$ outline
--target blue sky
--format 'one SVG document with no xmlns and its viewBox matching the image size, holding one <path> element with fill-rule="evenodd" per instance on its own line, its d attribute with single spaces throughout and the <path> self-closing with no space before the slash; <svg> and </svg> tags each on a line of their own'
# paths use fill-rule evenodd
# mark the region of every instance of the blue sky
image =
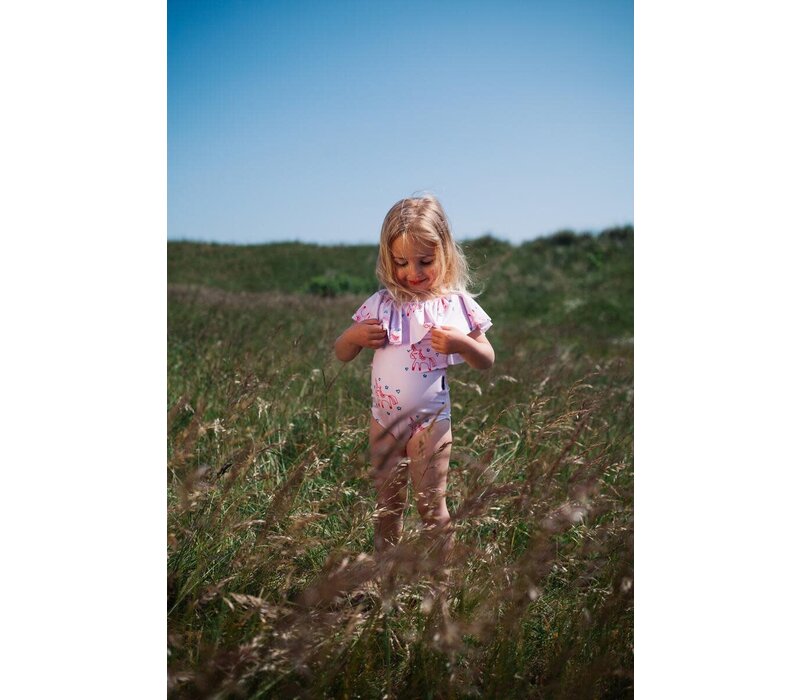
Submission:
<svg viewBox="0 0 800 700">
<path fill-rule="evenodd" d="M 384 214 L 397 199 L 419 191 L 433 191 L 443 203 L 459 240 L 489 232 L 514 243 L 565 228 L 592 230 L 633 222 L 633 2 L 628 0 L 455 2 L 307 1 L 284 2 L 168 0 L 168 237 L 174 239 L 245 243 L 290 240 L 324 243 L 375 243 Z"/>
</svg>

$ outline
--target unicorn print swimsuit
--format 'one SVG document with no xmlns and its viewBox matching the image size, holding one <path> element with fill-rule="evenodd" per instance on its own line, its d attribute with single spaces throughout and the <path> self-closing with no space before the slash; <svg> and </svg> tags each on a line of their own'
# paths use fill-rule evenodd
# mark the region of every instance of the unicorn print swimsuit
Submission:
<svg viewBox="0 0 800 700">
<path fill-rule="evenodd" d="M 438 354 L 431 346 L 431 329 L 438 326 L 451 326 L 467 334 L 477 328 L 484 332 L 492 325 L 490 318 L 472 298 L 465 294 L 452 294 L 434 299 L 416 302 L 395 302 L 387 290 L 383 289 L 368 298 L 351 318 L 357 322 L 377 318 L 387 333 L 387 341 L 382 348 L 375 350 L 372 366 L 372 415 L 381 426 L 386 429 L 398 440 L 413 435 L 428 426 L 435 420 L 450 420 L 450 401 L 446 375 L 446 367 L 465 361 L 459 354 Z"/>
</svg>

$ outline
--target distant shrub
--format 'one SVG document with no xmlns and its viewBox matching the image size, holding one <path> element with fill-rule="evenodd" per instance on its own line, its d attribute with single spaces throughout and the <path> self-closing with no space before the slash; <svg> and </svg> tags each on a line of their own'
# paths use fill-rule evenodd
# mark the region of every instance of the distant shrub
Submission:
<svg viewBox="0 0 800 700">
<path fill-rule="evenodd" d="M 335 297 L 344 294 L 363 294 L 375 292 L 375 281 L 338 272 L 329 272 L 323 275 L 313 277 L 304 287 L 304 292 L 323 297 Z"/>
<path fill-rule="evenodd" d="M 462 243 L 462 247 L 468 251 L 495 251 L 509 248 L 510 244 L 503 240 L 497 238 L 490 233 L 487 233 L 477 238 L 468 240 Z"/>
<path fill-rule="evenodd" d="M 570 246 L 578 241 L 578 237 L 574 231 L 567 229 L 558 231 L 545 239 L 553 245 L 560 246 Z"/>
<path fill-rule="evenodd" d="M 633 226 L 627 225 L 629 226 L 615 227 L 603 230 L 599 235 L 600 238 L 606 238 L 613 241 L 624 242 L 633 242 L 633 235 L 634 231 Z"/>
</svg>

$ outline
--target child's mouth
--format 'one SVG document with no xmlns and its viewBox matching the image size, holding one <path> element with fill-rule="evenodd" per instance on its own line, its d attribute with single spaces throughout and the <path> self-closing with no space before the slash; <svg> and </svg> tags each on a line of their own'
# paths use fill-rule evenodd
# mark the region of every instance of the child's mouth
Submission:
<svg viewBox="0 0 800 700">
<path fill-rule="evenodd" d="M 420 280 L 409 280 L 409 284 L 414 285 L 418 285 L 427 281 L 426 279 L 422 279 Z"/>
</svg>

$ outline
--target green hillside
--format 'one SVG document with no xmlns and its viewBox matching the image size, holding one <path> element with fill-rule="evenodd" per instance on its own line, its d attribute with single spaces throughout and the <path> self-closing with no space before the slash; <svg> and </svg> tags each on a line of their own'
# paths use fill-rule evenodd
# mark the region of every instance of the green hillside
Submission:
<svg viewBox="0 0 800 700">
<path fill-rule="evenodd" d="M 551 334 L 599 351 L 604 343 L 629 342 L 633 332 L 633 228 L 626 227 L 607 230 L 596 236 L 565 231 L 520 245 L 512 245 L 488 236 L 467 242 L 464 246 L 480 293 L 480 303 L 498 321 L 525 325 L 531 333 L 530 341 L 536 343 L 536 336 L 548 344 Z M 324 292 L 365 296 L 378 289 L 374 274 L 377 246 L 321 246 L 297 243 L 285 243 L 243 246 L 178 242 L 169 242 L 168 247 L 168 280 L 171 285 L 199 285 L 227 291 L 256 293 L 275 292 L 313 294 L 313 282 Z"/>
</svg>

